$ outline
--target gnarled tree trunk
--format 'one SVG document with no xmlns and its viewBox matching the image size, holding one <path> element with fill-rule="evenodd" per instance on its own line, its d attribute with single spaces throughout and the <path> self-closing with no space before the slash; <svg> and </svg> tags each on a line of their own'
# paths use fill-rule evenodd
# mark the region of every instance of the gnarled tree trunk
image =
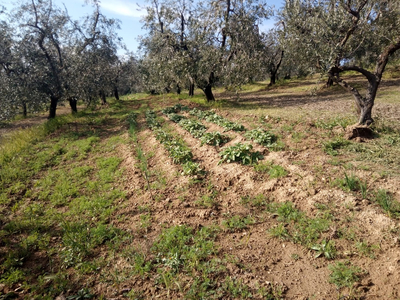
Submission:
<svg viewBox="0 0 400 300">
<path fill-rule="evenodd" d="M 73 97 L 71 97 L 67 100 L 69 100 L 69 105 L 70 103 L 71 110 L 73 114 L 76 113 L 77 113 L 77 98 Z"/>
<path fill-rule="evenodd" d="M 190 83 L 189 88 L 189 95 L 190 97 L 194 96 L 194 91 L 195 87 L 194 83 Z"/>
<path fill-rule="evenodd" d="M 115 99 L 118 101 L 120 100 L 119 95 L 118 88 L 116 87 L 115 86 L 113 91 Z"/>
<path fill-rule="evenodd" d="M 204 93 L 206 97 L 207 102 L 214 101 L 215 101 L 215 100 L 212 90 L 212 86 L 211 84 L 207 84 L 207 85 L 203 90 Z"/>
<path fill-rule="evenodd" d="M 277 64 L 271 63 L 270 68 L 270 82 L 269 84 L 270 86 L 276 84 L 277 76 L 278 71 L 282 62 L 284 54 L 284 51 L 281 51 L 280 59 L 279 60 Z"/>
<path fill-rule="evenodd" d="M 102 89 L 99 93 L 99 95 L 101 100 L 101 104 L 103 105 L 107 105 L 106 96 L 104 91 Z"/>
<path fill-rule="evenodd" d="M 50 107 L 48 119 L 52 119 L 56 117 L 56 111 L 59 98 L 59 97 L 53 95 L 53 96 L 50 97 Z"/>
<path fill-rule="evenodd" d="M 203 91 L 206 97 L 207 101 L 207 102 L 214 101 L 215 101 L 214 95 L 213 95 L 212 91 L 212 87 L 214 83 L 215 80 L 214 73 L 215 72 L 211 72 L 208 79 L 208 82 L 204 88 L 202 88 Z"/>
</svg>

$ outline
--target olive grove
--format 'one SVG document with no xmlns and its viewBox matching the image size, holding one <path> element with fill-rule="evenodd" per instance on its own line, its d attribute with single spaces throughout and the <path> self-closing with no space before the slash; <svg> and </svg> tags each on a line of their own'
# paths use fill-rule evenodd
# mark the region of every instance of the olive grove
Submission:
<svg viewBox="0 0 400 300">
<path fill-rule="evenodd" d="M 373 122 L 372 111 L 378 88 L 381 82 L 384 71 L 389 59 L 400 47 L 400 2 L 396 0 L 320 0 L 316 1 L 306 0 L 286 0 L 285 5 L 280 12 L 280 21 L 285 25 L 282 31 L 284 47 L 288 49 L 299 58 L 298 62 L 309 66 L 309 68 L 327 74 L 332 81 L 337 83 L 346 89 L 354 96 L 359 114 L 359 123 L 368 125 Z M 354 71 L 364 76 L 366 80 L 366 91 L 364 97 L 358 89 L 342 78 L 341 74 L 346 71 Z"/>
<path fill-rule="evenodd" d="M 117 20 L 106 18 L 100 11 L 99 3 L 93 2 L 93 13 L 80 21 L 73 21 L 65 8 L 58 8 L 49 0 L 27 0 L 7 13 L 3 11 L 3 19 L 0 25 L 0 57 L 1 77 L 0 81 L 1 99 L 1 118 L 4 119 L 16 114 L 22 106 L 25 115 L 28 108 L 30 111 L 41 110 L 45 107 L 49 107 L 49 118 L 55 118 L 57 106 L 60 101 L 69 101 L 72 110 L 76 111 L 76 102 L 78 98 L 89 101 L 100 94 L 104 94 L 104 89 L 113 89 L 116 77 L 115 70 L 118 64 L 117 50 L 120 44 L 116 31 L 119 25 Z"/>
<path fill-rule="evenodd" d="M 147 31 L 146 35 L 142 37 L 141 42 L 145 80 L 150 90 L 161 91 L 175 89 L 179 92 L 182 87 L 188 87 L 191 94 L 195 85 L 203 91 L 208 102 L 214 100 L 212 89 L 217 83 L 226 86 L 236 86 L 247 82 L 257 75 L 257 71 L 263 54 L 261 44 L 261 37 L 258 27 L 261 21 L 269 17 L 271 12 L 266 3 L 261 0 L 247 1 L 228 0 L 199 2 L 195 3 L 187 0 L 153 0 L 147 8 L 147 14 L 144 20 L 144 27 Z"/>
</svg>

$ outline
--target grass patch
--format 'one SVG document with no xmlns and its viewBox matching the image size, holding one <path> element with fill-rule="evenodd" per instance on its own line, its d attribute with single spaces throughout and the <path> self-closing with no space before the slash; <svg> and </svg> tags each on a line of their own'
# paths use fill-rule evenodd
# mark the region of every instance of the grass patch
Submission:
<svg viewBox="0 0 400 300">
<path fill-rule="evenodd" d="M 335 250 L 334 244 L 325 242 L 318 243 L 324 232 L 327 232 L 331 223 L 331 217 L 329 214 L 325 214 L 320 217 L 312 218 L 307 217 L 304 213 L 294 207 L 291 202 L 279 203 L 272 202 L 268 204 L 267 210 L 271 213 L 277 216 L 278 224 L 268 232 L 273 236 L 289 240 L 295 243 L 298 243 L 308 248 L 322 253 L 326 257 L 324 253 L 329 247 L 329 252 L 333 254 Z"/>
<path fill-rule="evenodd" d="M 354 285 L 353 284 L 359 280 L 362 273 L 362 271 L 359 267 L 351 265 L 350 262 L 337 262 L 336 264 L 332 264 L 328 266 L 328 267 L 331 272 L 329 280 L 330 283 L 335 284 L 339 288 L 347 287 L 350 288 Z"/>
<path fill-rule="evenodd" d="M 323 145 L 323 151 L 328 154 L 332 156 L 336 156 L 339 155 L 339 151 L 338 150 L 343 148 L 349 145 L 350 143 L 350 141 L 343 139 L 345 138 L 339 137 L 330 141 L 324 142 Z"/>
<path fill-rule="evenodd" d="M 254 170 L 259 173 L 268 174 L 271 179 L 274 178 L 278 178 L 285 177 L 288 173 L 282 166 L 273 164 L 273 162 L 264 162 L 266 163 L 262 163 L 256 164 L 254 166 Z"/>
</svg>

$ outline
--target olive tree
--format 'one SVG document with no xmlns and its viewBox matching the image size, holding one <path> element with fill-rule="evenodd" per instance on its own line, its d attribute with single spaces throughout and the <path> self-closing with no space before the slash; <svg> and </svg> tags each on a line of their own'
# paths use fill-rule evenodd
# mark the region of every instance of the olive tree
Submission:
<svg viewBox="0 0 400 300">
<path fill-rule="evenodd" d="M 148 34 L 142 38 L 142 47 L 144 54 L 143 62 L 147 70 L 147 75 L 159 90 L 188 83 L 191 88 L 194 84 L 203 91 L 208 101 L 215 100 L 212 89 L 216 84 L 228 86 L 233 85 L 239 85 L 250 80 L 253 76 L 256 69 L 255 65 L 259 63 L 260 51 L 259 42 L 261 38 L 258 27 L 261 21 L 269 16 L 270 11 L 262 0 L 246 1 L 234 0 L 207 1 L 194 3 L 184 0 L 173 1 L 169 0 L 162 1 L 154 0 L 147 8 L 147 14 L 144 20 L 144 28 L 148 30 Z"/>
<path fill-rule="evenodd" d="M 358 124 L 370 125 L 373 121 L 372 110 L 377 92 L 386 66 L 391 56 L 400 49 L 400 2 L 396 0 L 321 0 L 317 1 L 305 0 L 286 0 L 285 6 L 280 13 L 280 18 L 285 26 L 284 34 L 286 43 L 285 47 L 290 47 L 307 61 L 310 67 L 329 75 L 329 78 L 349 91 L 354 97 L 359 113 Z M 360 91 L 342 78 L 341 74 L 346 71 L 356 71 L 365 77 L 367 86 L 365 96 L 361 95 Z M 373 70 L 368 69 L 365 60 L 374 63 Z"/>
<path fill-rule="evenodd" d="M 118 75 L 116 71 L 118 64 L 117 49 L 121 44 L 120 39 L 116 34 L 119 24 L 117 20 L 106 18 L 100 11 L 100 7 L 98 1 L 90 1 L 94 8 L 93 13 L 79 22 L 71 19 L 66 9 L 61 9 L 53 5 L 52 0 L 25 0 L 9 14 L 6 22 L 0 23 L 0 64 L 2 77 L 0 81 L 0 88 L 3 92 L 0 100 L 9 104 L 1 107 L 2 112 L 7 107 L 11 108 L 16 106 L 41 108 L 44 103 L 49 104 L 49 118 L 55 118 L 57 105 L 61 101 L 70 101 L 72 111 L 76 111 L 76 102 L 78 98 L 86 98 L 83 96 L 90 94 L 89 98 L 97 94 L 104 100 L 107 90 L 116 90 L 116 79 Z"/>
</svg>

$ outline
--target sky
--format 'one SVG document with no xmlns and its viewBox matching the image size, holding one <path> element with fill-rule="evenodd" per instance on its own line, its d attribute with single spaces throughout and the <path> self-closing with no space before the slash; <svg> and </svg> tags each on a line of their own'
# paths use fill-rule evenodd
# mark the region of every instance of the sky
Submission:
<svg viewBox="0 0 400 300">
<path fill-rule="evenodd" d="M 142 28 L 141 18 L 145 15 L 145 10 L 140 10 L 140 6 L 143 7 L 146 5 L 146 0 L 100 0 L 102 13 L 109 18 L 119 19 L 121 22 L 120 26 L 121 28 L 118 33 L 130 52 L 137 52 L 138 46 L 139 46 L 138 37 L 146 33 Z M 84 0 L 53 0 L 53 4 L 60 7 L 65 5 L 69 13 L 73 19 L 79 19 L 93 11 L 93 8 L 89 5 L 85 5 Z M 4 5 L 9 12 L 17 1 L 13 0 L 0 0 L 0 5 Z M 274 26 L 275 21 L 273 18 L 263 23 L 260 29 L 266 31 Z M 277 8 L 281 7 L 284 0 L 267 0 L 268 4 Z"/>
</svg>

